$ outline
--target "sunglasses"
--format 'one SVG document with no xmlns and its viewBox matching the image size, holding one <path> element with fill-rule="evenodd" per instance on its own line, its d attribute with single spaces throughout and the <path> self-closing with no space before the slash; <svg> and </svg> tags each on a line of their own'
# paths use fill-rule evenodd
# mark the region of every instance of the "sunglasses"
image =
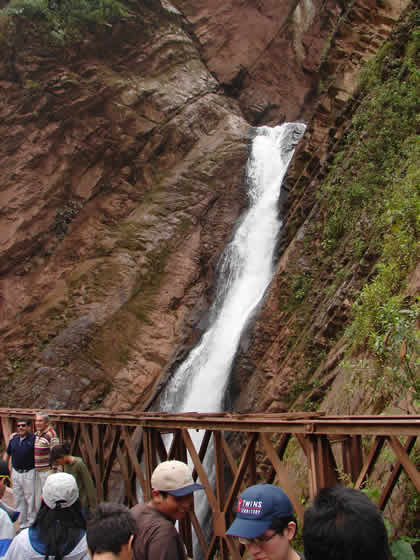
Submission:
<svg viewBox="0 0 420 560">
<path fill-rule="evenodd" d="M 24 424 L 17 424 L 17 427 L 20 428 L 24 428 L 28 425 Z"/>
<path fill-rule="evenodd" d="M 238 538 L 240 544 L 246 545 L 248 546 L 252 544 L 255 544 L 260 546 L 264 544 L 269 541 L 276 536 L 277 533 L 273 533 L 272 535 L 268 536 L 263 536 L 257 537 L 253 539 L 249 539 L 241 537 Z"/>
</svg>

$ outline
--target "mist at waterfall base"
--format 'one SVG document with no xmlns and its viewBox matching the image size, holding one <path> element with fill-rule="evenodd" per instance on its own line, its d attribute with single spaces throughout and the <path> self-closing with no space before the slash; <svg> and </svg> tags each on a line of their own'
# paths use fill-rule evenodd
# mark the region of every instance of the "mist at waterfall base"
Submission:
<svg viewBox="0 0 420 560">
<path fill-rule="evenodd" d="M 284 178 L 296 146 L 304 133 L 306 126 L 301 123 L 286 123 L 276 127 L 260 127 L 255 129 L 246 170 L 246 183 L 248 188 L 249 206 L 237 224 L 232 239 L 224 250 L 219 266 L 215 300 L 211 306 L 209 326 L 200 341 L 171 377 L 159 400 L 158 410 L 171 413 L 190 412 L 221 412 L 232 365 L 240 340 L 241 335 L 262 299 L 272 279 L 274 268 L 273 257 L 282 223 L 278 210 L 278 202 Z M 197 516 L 203 525 L 208 514 L 208 505 L 204 495 L 198 491 L 195 499 Z M 215 475 L 212 455 L 207 452 L 205 467 L 210 482 L 214 484 Z M 197 450 L 201 445 L 202 433 L 192 430 L 191 437 Z M 165 440 L 166 445 L 170 445 L 170 439 Z"/>
</svg>

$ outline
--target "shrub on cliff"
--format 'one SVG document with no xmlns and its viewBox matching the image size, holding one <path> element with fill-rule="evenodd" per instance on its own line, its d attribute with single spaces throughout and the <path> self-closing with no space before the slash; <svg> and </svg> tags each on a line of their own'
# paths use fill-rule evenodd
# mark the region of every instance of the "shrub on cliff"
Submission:
<svg viewBox="0 0 420 560">
<path fill-rule="evenodd" d="M 365 285 L 353 307 L 353 320 L 346 331 L 352 351 L 365 348 L 375 360 L 377 374 L 369 380 L 369 393 L 373 402 L 381 396 L 384 405 L 395 400 L 395 395 L 405 396 L 411 394 L 413 404 L 420 406 L 420 384 L 418 378 L 418 369 L 420 365 L 420 334 L 416 326 L 420 310 L 417 299 L 407 295 L 407 281 L 418 263 L 420 234 L 420 174 L 418 166 L 420 155 L 420 140 L 418 133 L 419 96 L 420 86 L 419 57 L 420 47 L 418 25 L 420 12 L 414 9 L 407 21 L 367 66 L 362 77 L 359 99 L 360 103 L 345 138 L 342 151 L 336 157 L 323 192 L 326 201 L 323 246 L 325 253 L 331 255 L 344 246 L 361 249 L 354 254 L 359 259 L 369 252 L 366 261 L 372 260 L 369 282 Z"/>
<path fill-rule="evenodd" d="M 110 25 L 130 16 L 130 12 L 125 4 L 117 0 L 12 0 L 7 7 L 0 11 L 12 18 L 22 18 L 31 20 L 40 19 L 46 23 L 47 29 L 56 39 L 70 39 L 79 35 L 83 30 L 93 25 Z"/>
</svg>

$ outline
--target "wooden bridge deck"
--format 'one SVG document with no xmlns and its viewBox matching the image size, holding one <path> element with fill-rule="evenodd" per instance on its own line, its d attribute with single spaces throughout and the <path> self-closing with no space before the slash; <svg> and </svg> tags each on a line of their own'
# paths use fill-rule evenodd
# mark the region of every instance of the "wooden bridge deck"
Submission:
<svg viewBox="0 0 420 560">
<path fill-rule="evenodd" d="M 400 477 L 403 472 L 420 493 L 420 474 L 410 454 L 420 433 L 420 416 L 326 416 L 319 413 L 260 414 L 166 414 L 149 412 L 135 413 L 121 413 L 102 410 L 89 411 L 43 410 L 49 415 L 61 441 L 70 441 L 73 454 L 82 456 L 91 471 L 101 500 L 119 500 L 131 505 L 137 502 L 137 487 L 146 501 L 150 496 L 150 479 L 152 471 L 160 461 L 174 458 L 190 462 L 194 469 L 194 477 L 203 484 L 212 515 L 213 531 L 208 539 L 194 511 L 180 527 L 190 555 L 192 551 L 193 531 L 206 559 L 211 558 L 217 549 L 221 558 L 241 558 L 236 540 L 223 536 L 233 517 L 233 510 L 238 494 L 247 486 L 262 481 L 279 484 L 290 497 L 300 522 L 303 516 L 303 501 L 314 496 L 320 488 L 337 484 L 341 479 L 359 489 L 372 478 L 380 488 L 379 508 L 385 508 Z M 24 417 L 34 418 L 36 411 L 27 409 L 4 409 L 0 410 L 3 439 L 7 442 L 14 428 L 15 419 Z"/>
</svg>

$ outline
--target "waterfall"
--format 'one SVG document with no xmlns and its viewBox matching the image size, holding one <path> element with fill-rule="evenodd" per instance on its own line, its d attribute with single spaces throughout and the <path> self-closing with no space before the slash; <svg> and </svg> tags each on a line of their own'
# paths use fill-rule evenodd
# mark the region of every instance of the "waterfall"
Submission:
<svg viewBox="0 0 420 560">
<path fill-rule="evenodd" d="M 211 307 L 209 326 L 200 341 L 170 379 L 160 399 L 159 409 L 168 412 L 218 412 L 222 410 L 224 396 L 232 365 L 242 333 L 270 283 L 273 275 L 273 259 L 276 242 L 282 223 L 278 213 L 278 201 L 283 180 L 296 146 L 305 131 L 305 125 L 301 123 L 288 123 L 272 128 L 264 126 L 256 129 L 252 144 L 246 172 L 249 202 L 249 207 L 239 221 L 232 239 L 225 249 L 220 262 L 215 301 Z M 193 440 L 200 441 L 198 433 Z"/>
<path fill-rule="evenodd" d="M 186 412 L 221 412 L 232 365 L 242 333 L 256 309 L 272 279 L 274 268 L 273 258 L 277 240 L 282 224 L 278 209 L 278 202 L 284 177 L 296 146 L 307 128 L 301 123 L 287 123 L 274 128 L 262 127 L 255 129 L 246 171 L 249 202 L 249 207 L 239 221 L 231 241 L 224 250 L 219 266 L 215 300 L 211 306 L 209 325 L 201 340 L 175 372 L 160 397 L 158 409 L 169 413 Z M 209 510 L 207 500 L 196 497 L 196 514 L 207 534 L 209 530 Z M 214 486 L 215 480 L 214 461 L 211 449 L 206 454 L 204 465 L 210 483 Z M 201 445 L 202 434 L 194 430 L 190 434 L 197 451 Z M 194 539 L 194 558 L 202 558 L 196 539 Z M 171 437 L 164 436 L 165 445 L 169 447 Z"/>
</svg>

